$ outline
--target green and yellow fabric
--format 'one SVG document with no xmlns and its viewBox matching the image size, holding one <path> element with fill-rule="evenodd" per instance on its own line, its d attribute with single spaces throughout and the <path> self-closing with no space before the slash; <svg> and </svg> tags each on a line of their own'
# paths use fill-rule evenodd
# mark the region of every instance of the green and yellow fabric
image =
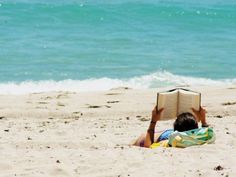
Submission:
<svg viewBox="0 0 236 177">
<path fill-rule="evenodd" d="M 212 128 L 197 128 L 199 129 L 188 130 L 190 131 L 180 132 L 176 131 L 171 134 L 168 140 L 165 140 L 157 143 L 153 143 L 150 147 L 150 148 L 165 147 L 179 147 L 183 148 L 196 145 L 201 145 L 206 143 L 209 144 L 214 142 L 215 140 L 215 134 Z"/>
</svg>

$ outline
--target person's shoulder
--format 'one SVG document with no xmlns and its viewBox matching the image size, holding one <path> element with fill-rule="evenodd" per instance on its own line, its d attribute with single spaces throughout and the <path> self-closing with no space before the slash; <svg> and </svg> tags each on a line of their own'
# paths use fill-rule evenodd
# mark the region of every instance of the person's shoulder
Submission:
<svg viewBox="0 0 236 177">
<path fill-rule="evenodd" d="M 160 142 L 158 141 L 167 140 L 169 138 L 170 134 L 174 132 L 174 130 L 172 129 L 168 129 L 166 130 L 160 134 L 160 135 L 157 141 Z"/>
</svg>

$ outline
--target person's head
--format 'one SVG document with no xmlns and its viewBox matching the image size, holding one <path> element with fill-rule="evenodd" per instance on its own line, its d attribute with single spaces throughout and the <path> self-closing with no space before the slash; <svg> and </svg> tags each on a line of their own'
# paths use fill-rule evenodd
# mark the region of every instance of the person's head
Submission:
<svg viewBox="0 0 236 177">
<path fill-rule="evenodd" d="M 180 132 L 198 128 L 198 124 L 194 116 L 190 113 L 183 113 L 179 115 L 178 116 L 174 123 L 174 129 L 176 132 L 176 130 Z"/>
</svg>

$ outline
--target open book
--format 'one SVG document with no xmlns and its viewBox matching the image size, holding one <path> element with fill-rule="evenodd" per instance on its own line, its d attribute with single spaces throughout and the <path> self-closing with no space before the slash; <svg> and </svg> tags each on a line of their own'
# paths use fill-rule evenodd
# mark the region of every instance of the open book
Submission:
<svg viewBox="0 0 236 177">
<path fill-rule="evenodd" d="M 160 110 L 161 108 L 165 108 L 164 109 L 161 115 L 161 119 L 159 120 L 165 120 L 174 119 L 179 115 L 182 113 L 187 112 L 189 112 L 193 114 L 192 108 L 199 110 L 201 105 L 201 95 L 200 93 L 185 89 L 179 88 L 177 89 L 175 89 L 164 92 L 161 92 L 157 94 L 157 110 Z"/>
</svg>

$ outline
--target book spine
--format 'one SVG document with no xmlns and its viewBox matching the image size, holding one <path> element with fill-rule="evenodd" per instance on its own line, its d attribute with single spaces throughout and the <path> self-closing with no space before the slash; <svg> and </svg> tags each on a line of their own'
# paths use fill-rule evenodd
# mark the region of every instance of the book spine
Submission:
<svg viewBox="0 0 236 177">
<path fill-rule="evenodd" d="M 179 103 L 180 99 L 179 98 L 180 92 L 178 90 L 177 99 L 177 113 L 176 118 L 179 114 Z"/>
<path fill-rule="evenodd" d="M 199 103 L 199 109 L 200 111 L 201 103 L 201 93 L 199 93 L 199 98 L 200 96 L 199 100 L 200 98 Z"/>
<path fill-rule="evenodd" d="M 159 97 L 159 93 L 157 93 L 157 100 L 156 109 L 157 113 L 159 109 L 158 103 Z"/>
</svg>

